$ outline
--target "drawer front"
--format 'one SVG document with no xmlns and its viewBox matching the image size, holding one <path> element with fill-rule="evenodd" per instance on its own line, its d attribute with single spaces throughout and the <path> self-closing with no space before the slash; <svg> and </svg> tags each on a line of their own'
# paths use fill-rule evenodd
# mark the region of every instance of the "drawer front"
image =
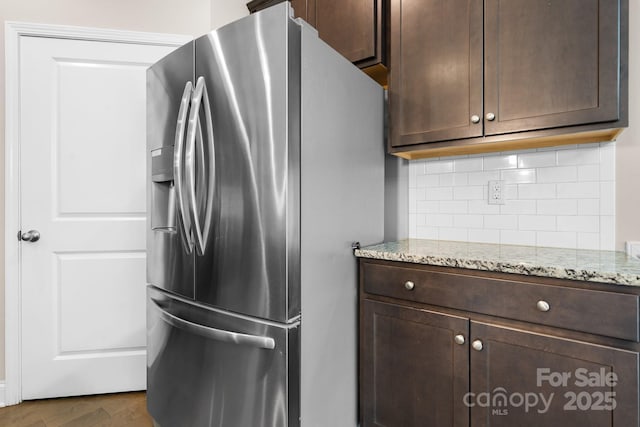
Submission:
<svg viewBox="0 0 640 427">
<path fill-rule="evenodd" d="M 639 330 L 638 321 L 639 303 L 637 295 L 523 282 L 436 271 L 418 268 L 390 266 L 363 261 L 361 271 L 364 289 L 368 293 L 507 318 L 639 342 Z"/>
</svg>

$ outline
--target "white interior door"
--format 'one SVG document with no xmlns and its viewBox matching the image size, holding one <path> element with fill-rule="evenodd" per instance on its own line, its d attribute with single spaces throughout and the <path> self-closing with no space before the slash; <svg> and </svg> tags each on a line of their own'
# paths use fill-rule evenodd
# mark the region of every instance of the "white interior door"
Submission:
<svg viewBox="0 0 640 427">
<path fill-rule="evenodd" d="M 145 124 L 146 68 L 174 48 L 165 46 L 38 37 L 20 37 L 20 217 L 22 233 L 36 229 L 40 235 L 39 241 L 21 241 L 22 398 L 30 399 L 145 389 L 146 385 L 145 336 Z"/>
</svg>

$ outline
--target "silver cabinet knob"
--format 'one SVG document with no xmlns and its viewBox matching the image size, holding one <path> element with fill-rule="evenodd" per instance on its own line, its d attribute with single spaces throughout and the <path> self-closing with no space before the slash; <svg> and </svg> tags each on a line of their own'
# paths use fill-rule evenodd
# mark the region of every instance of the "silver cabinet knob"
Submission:
<svg viewBox="0 0 640 427">
<path fill-rule="evenodd" d="M 472 123 L 476 124 L 480 122 L 480 117 L 477 115 L 472 115 L 471 118 Z"/>
<path fill-rule="evenodd" d="M 490 112 L 486 114 L 486 119 L 489 121 L 493 121 L 495 118 L 495 114 Z"/>
<path fill-rule="evenodd" d="M 548 312 L 550 309 L 550 304 L 547 302 L 543 300 L 541 300 L 536 303 L 536 307 L 539 311 L 544 312 Z"/>
<path fill-rule="evenodd" d="M 483 348 L 483 344 L 481 340 L 477 339 L 472 342 L 472 348 L 477 351 L 481 351 Z"/>
<path fill-rule="evenodd" d="M 412 281 L 406 281 L 404 285 L 405 289 L 409 290 L 413 290 L 415 286 L 414 282 Z"/>
<path fill-rule="evenodd" d="M 464 335 L 460 334 L 456 334 L 458 335 L 455 335 L 454 340 L 456 344 L 462 345 L 466 342 L 465 341 Z"/>
<path fill-rule="evenodd" d="M 20 232 L 19 233 L 19 239 L 23 241 L 30 242 L 35 242 L 39 240 L 40 238 L 40 233 L 36 230 L 30 230 L 24 233 Z"/>
</svg>

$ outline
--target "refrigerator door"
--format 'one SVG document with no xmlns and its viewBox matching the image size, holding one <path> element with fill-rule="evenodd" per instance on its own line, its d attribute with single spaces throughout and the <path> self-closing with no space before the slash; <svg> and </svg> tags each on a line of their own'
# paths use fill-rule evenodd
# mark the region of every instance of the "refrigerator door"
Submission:
<svg viewBox="0 0 640 427">
<path fill-rule="evenodd" d="M 172 296 L 149 286 L 147 312 L 148 334 L 148 380 L 147 403 L 149 412 L 160 426 L 207 427 L 250 426 L 254 427 L 299 426 L 298 327 L 294 325 L 290 327 L 253 321 L 247 318 L 209 309 Z"/>
<path fill-rule="evenodd" d="M 190 42 L 178 49 L 149 68 L 147 72 L 147 212 L 147 282 L 161 288 L 190 298 L 194 298 L 194 264 L 193 245 L 190 220 L 188 215 L 185 182 L 187 121 L 193 90 L 194 42 Z"/>
<path fill-rule="evenodd" d="M 300 314 L 299 291 L 299 78 L 299 27 L 289 16 L 290 6 L 285 2 L 230 24 L 196 40 L 196 80 L 202 80 L 208 94 L 213 132 L 213 156 L 204 149 L 202 155 L 206 158 L 214 158 L 214 165 L 203 173 L 205 182 L 209 182 L 208 174 L 213 174 L 214 190 L 210 200 L 203 189 L 194 199 L 203 199 L 194 210 L 199 213 L 205 246 L 196 260 L 196 300 L 227 310 L 274 321 L 287 322 Z M 206 110 L 203 106 L 200 110 L 200 123 L 206 148 L 208 140 Z M 213 213 L 207 222 L 206 206 L 213 205 Z"/>
</svg>

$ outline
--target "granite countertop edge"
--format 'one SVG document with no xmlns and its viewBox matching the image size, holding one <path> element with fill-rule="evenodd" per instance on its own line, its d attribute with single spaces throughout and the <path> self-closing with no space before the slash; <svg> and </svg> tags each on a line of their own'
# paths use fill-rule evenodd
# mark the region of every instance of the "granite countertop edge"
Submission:
<svg viewBox="0 0 640 427">
<path fill-rule="evenodd" d="M 417 239 L 408 239 L 403 241 L 383 243 L 354 250 L 356 257 L 409 263 L 507 273 L 572 280 L 632 286 L 640 286 L 640 261 L 626 256 L 623 252 L 607 251 L 594 251 L 488 244 L 480 244 L 461 242 L 434 241 Z M 520 259 L 504 259 L 503 252 L 518 251 L 534 254 Z M 468 256 L 468 251 L 482 249 L 490 253 L 482 257 Z M 596 259 L 595 265 L 579 265 L 583 258 Z M 438 248 L 446 244 L 442 254 L 438 254 Z M 501 254 L 492 259 L 491 252 Z M 552 258 L 554 262 L 547 262 L 543 258 Z M 451 254 L 457 250 L 460 254 Z M 568 254 L 564 260 L 562 254 Z"/>
</svg>

